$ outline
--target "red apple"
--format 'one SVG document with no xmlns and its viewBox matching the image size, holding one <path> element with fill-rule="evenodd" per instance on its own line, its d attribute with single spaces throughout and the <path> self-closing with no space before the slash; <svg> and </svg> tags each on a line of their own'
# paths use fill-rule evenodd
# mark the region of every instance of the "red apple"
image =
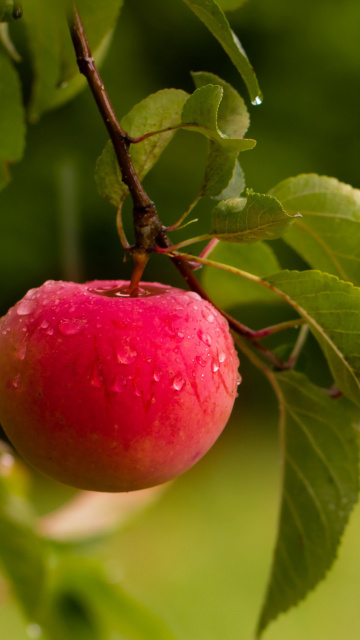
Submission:
<svg viewBox="0 0 360 640">
<path fill-rule="evenodd" d="M 227 323 L 213 307 L 194 293 L 159 284 L 142 283 L 137 296 L 126 294 L 127 281 L 96 281 L 84 284 L 48 281 L 39 288 L 30 290 L 0 321 L 0 421 L 10 440 L 21 455 L 33 466 L 50 477 L 78 488 L 99 491 L 129 491 L 160 484 L 179 475 L 192 466 L 212 445 L 226 425 L 235 400 L 238 380 L 238 360 Z"/>
</svg>

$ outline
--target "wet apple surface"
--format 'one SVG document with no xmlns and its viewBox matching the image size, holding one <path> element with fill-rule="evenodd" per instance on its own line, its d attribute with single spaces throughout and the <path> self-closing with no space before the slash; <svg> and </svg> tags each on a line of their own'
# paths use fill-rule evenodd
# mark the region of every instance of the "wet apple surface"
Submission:
<svg viewBox="0 0 360 640">
<path fill-rule="evenodd" d="M 206 453 L 226 425 L 236 397 L 239 363 L 227 323 L 215 308 L 196 294 L 156 283 L 142 283 L 136 295 L 129 295 L 125 281 L 96 281 L 83 284 L 49 281 L 39 288 L 30 290 L 0 321 L 0 421 L 14 447 L 29 463 L 50 477 L 78 488 L 100 491 L 130 491 L 162 483 L 184 472 Z"/>
</svg>

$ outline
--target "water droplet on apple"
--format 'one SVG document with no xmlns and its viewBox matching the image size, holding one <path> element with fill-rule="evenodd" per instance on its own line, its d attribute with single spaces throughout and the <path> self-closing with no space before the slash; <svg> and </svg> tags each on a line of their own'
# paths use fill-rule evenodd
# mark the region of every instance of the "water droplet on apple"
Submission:
<svg viewBox="0 0 360 640">
<path fill-rule="evenodd" d="M 219 362 L 222 363 L 226 360 L 226 354 L 224 352 L 220 352 L 218 356 Z"/>
<path fill-rule="evenodd" d="M 18 373 L 15 377 L 12 382 L 12 384 L 14 388 L 18 388 L 20 383 L 20 373 Z"/>
<path fill-rule="evenodd" d="M 153 373 L 153 378 L 155 382 L 159 382 L 163 374 L 163 373 L 162 369 L 158 366 L 155 366 Z"/>
<path fill-rule="evenodd" d="M 179 391 L 184 387 L 185 383 L 185 381 L 182 375 L 181 374 L 177 374 L 174 378 L 172 382 L 172 388 L 178 391 Z"/>
<path fill-rule="evenodd" d="M 192 291 L 188 291 L 190 292 L 187 292 L 187 296 L 192 298 L 196 300 L 201 300 L 201 296 L 197 293 Z"/>
<path fill-rule="evenodd" d="M 242 380 L 242 378 L 240 374 L 238 374 L 237 382 L 237 386 L 239 386 L 241 384 Z"/>
<path fill-rule="evenodd" d="M 47 329 L 49 326 L 49 322 L 45 320 L 40 324 L 40 328 L 45 329 Z"/>
<path fill-rule="evenodd" d="M 118 363 L 128 365 L 133 363 L 137 358 L 138 354 L 136 350 L 128 341 L 124 340 L 118 345 L 116 353 Z"/>
<path fill-rule="evenodd" d="M 215 317 L 211 310 L 209 308 L 205 307 L 204 307 L 202 311 L 202 314 L 205 320 L 210 323 L 213 323 L 215 319 Z"/>
<path fill-rule="evenodd" d="M 27 346 L 26 335 L 18 350 L 17 355 L 18 359 L 22 361 L 25 359 L 27 348 Z"/>
<path fill-rule="evenodd" d="M 206 361 L 203 357 L 199 356 L 197 356 L 196 355 L 195 360 L 201 367 L 205 367 L 206 365 Z"/>
<path fill-rule="evenodd" d="M 23 316 L 31 314 L 34 310 L 35 310 L 36 306 L 35 302 L 30 299 L 29 300 L 25 299 L 24 300 L 20 302 L 16 308 L 16 311 L 19 316 Z"/>
<path fill-rule="evenodd" d="M 80 332 L 80 331 L 84 326 L 84 321 L 80 319 L 76 318 L 70 319 L 64 319 L 60 321 L 58 327 L 60 332 L 65 336 L 74 335 Z"/>
<path fill-rule="evenodd" d="M 211 346 L 212 342 L 210 335 L 200 329 L 197 333 L 198 336 L 201 341 L 208 346 Z"/>
<path fill-rule="evenodd" d="M 140 381 L 139 379 L 135 379 L 133 384 L 134 384 L 135 395 L 139 397 L 140 397 L 143 395 L 143 391 L 141 387 Z"/>
<path fill-rule="evenodd" d="M 124 392 L 126 387 L 127 381 L 125 377 L 119 375 L 118 377 L 117 375 L 111 387 L 111 390 L 120 393 Z"/>
<path fill-rule="evenodd" d="M 101 388 L 103 384 L 104 380 L 104 379 L 101 373 L 100 368 L 98 364 L 95 364 L 93 370 L 92 378 L 91 383 L 94 387 L 99 388 Z"/>
<path fill-rule="evenodd" d="M 54 333 L 54 329 L 50 327 L 46 332 L 48 336 L 49 334 L 51 337 Z"/>
<path fill-rule="evenodd" d="M 212 362 L 212 372 L 215 373 L 220 370 L 220 365 L 219 361 L 214 359 Z"/>
<path fill-rule="evenodd" d="M 47 286 L 55 284 L 55 281 L 53 280 L 47 280 L 44 284 L 43 286 Z"/>
</svg>

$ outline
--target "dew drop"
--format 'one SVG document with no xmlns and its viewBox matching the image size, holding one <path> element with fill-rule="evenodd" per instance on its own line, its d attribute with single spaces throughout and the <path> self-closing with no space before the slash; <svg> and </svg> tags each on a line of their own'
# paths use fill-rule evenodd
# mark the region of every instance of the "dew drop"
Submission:
<svg viewBox="0 0 360 640">
<path fill-rule="evenodd" d="M 155 382 L 159 382 L 163 374 L 163 373 L 162 369 L 158 366 L 155 366 L 153 373 L 153 378 Z"/>
<path fill-rule="evenodd" d="M 111 390 L 116 392 L 117 393 L 121 393 L 125 391 L 125 386 L 126 388 L 127 381 L 125 377 L 119 375 L 118 377 L 117 375 L 111 387 Z"/>
<path fill-rule="evenodd" d="M 215 373 L 220 370 L 220 365 L 219 361 L 214 359 L 212 362 L 212 372 Z"/>
<path fill-rule="evenodd" d="M 212 343 L 212 341 L 210 335 L 200 329 L 197 333 L 198 336 L 201 341 L 205 344 L 210 347 Z"/>
<path fill-rule="evenodd" d="M 26 335 L 21 345 L 20 346 L 18 351 L 17 354 L 18 359 L 22 361 L 25 359 L 27 348 L 27 346 Z"/>
<path fill-rule="evenodd" d="M 31 314 L 35 309 L 36 305 L 34 301 L 25 299 L 19 303 L 16 308 L 16 311 L 19 316 L 23 316 Z"/>
<path fill-rule="evenodd" d="M 49 326 L 49 322 L 48 322 L 44 320 L 40 325 L 40 328 L 45 329 L 47 329 Z"/>
<path fill-rule="evenodd" d="M 214 314 L 206 307 L 202 309 L 202 314 L 204 318 L 207 322 L 212 323 L 214 322 L 215 318 Z"/>
<path fill-rule="evenodd" d="M 172 388 L 178 391 L 179 391 L 184 387 L 185 383 L 185 381 L 182 375 L 181 374 L 177 374 L 174 378 L 172 382 Z"/>
<path fill-rule="evenodd" d="M 242 378 L 240 374 L 238 374 L 237 382 L 237 386 L 239 386 L 241 384 L 242 380 Z"/>
<path fill-rule="evenodd" d="M 84 321 L 77 318 L 72 319 L 64 319 L 60 321 L 58 326 L 60 333 L 66 336 L 78 334 L 84 326 Z"/>
<path fill-rule="evenodd" d="M 94 365 L 91 383 L 94 387 L 99 388 L 101 388 L 103 384 L 104 380 L 104 379 L 101 373 L 99 365 L 95 364 L 97 365 Z"/>
<path fill-rule="evenodd" d="M 226 354 L 224 352 L 220 352 L 218 356 L 219 362 L 219 363 L 223 363 L 226 359 Z"/>
<path fill-rule="evenodd" d="M 12 382 L 12 384 L 14 388 L 18 388 L 20 383 L 20 373 L 18 373 L 15 377 Z"/>
<path fill-rule="evenodd" d="M 256 96 L 254 100 L 252 101 L 251 102 L 252 105 L 257 106 L 262 104 L 262 98 L 260 96 Z"/>
<path fill-rule="evenodd" d="M 50 327 L 46 332 L 48 336 L 49 334 L 51 337 L 54 333 L 54 329 Z"/>
<path fill-rule="evenodd" d="M 127 341 L 123 340 L 117 348 L 116 355 L 118 363 L 128 365 L 133 363 L 136 359 L 138 355 L 137 350 Z"/>
<path fill-rule="evenodd" d="M 55 281 L 53 280 L 47 280 L 44 284 L 43 286 L 47 286 L 55 284 Z"/>
<path fill-rule="evenodd" d="M 206 365 L 206 361 L 203 357 L 199 356 L 197 356 L 196 355 L 195 360 L 201 367 L 205 367 Z"/>
<path fill-rule="evenodd" d="M 139 379 L 135 379 L 133 385 L 134 383 L 134 387 L 135 395 L 139 397 L 140 397 L 143 395 L 143 391 L 140 384 L 140 380 Z"/>
<path fill-rule="evenodd" d="M 190 292 L 187 292 L 187 296 L 192 298 L 196 300 L 201 300 L 201 296 L 197 293 L 192 291 L 188 291 Z"/>
</svg>

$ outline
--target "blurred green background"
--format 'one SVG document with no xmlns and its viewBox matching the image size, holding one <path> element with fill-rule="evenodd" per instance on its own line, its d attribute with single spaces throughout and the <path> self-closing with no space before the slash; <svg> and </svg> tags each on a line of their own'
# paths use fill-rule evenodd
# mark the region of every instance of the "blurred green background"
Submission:
<svg viewBox="0 0 360 640">
<path fill-rule="evenodd" d="M 264 96 L 263 106 L 251 107 L 243 83 L 216 42 L 180 0 L 126 1 L 102 74 L 119 117 L 150 93 L 169 86 L 192 91 L 189 70 L 212 70 L 233 84 L 248 102 L 251 119 L 250 136 L 258 141 L 257 147 L 241 156 L 248 186 L 262 193 L 284 178 L 304 172 L 324 173 L 358 187 L 358 166 L 360 78 L 360 5 L 352 0 L 305 0 L 300 4 L 292 0 L 252 0 L 229 17 L 257 73 Z M 180 640 L 230 640 L 251 638 L 270 566 L 278 504 L 279 460 L 276 432 L 276 405 L 267 386 L 249 364 L 243 364 L 239 399 L 230 425 L 208 456 L 183 477 L 176 481 L 155 505 L 91 552 L 115 572 L 113 579 L 166 620 Z M 114 208 L 98 196 L 93 176 L 95 163 L 108 137 L 87 90 L 69 104 L 49 114 L 28 130 L 25 159 L 11 169 L 13 180 L 0 196 L 0 315 L 28 290 L 48 279 L 126 278 L 129 274 L 116 233 Z M 360 636 L 359 595 L 360 509 L 353 516 L 337 563 L 328 578 L 302 606 L 272 625 L 265 637 L 271 640 L 331 640 L 340 637 L 349 640 Z M 170 224 L 177 219 L 195 195 L 201 180 L 207 144 L 198 135 L 180 133 L 144 183 L 157 206 L 163 222 Z M 0 627 L 3 640 L 22 640 L 28 636 L 25 624 L 4 583 L 0 581 Z M 52 509 L 67 496 L 67 492 L 47 481 L 35 479 L 33 493 L 38 512 Z M 152 258 L 146 278 L 182 286 L 178 274 L 160 258 Z M 293 257 L 280 241 L 274 245 L 283 265 L 296 266 Z M 199 210 L 199 232 L 207 230 L 206 203 Z M 235 310 L 246 321 L 262 312 L 255 308 Z M 27 64 L 21 72 L 29 88 Z"/>
</svg>

